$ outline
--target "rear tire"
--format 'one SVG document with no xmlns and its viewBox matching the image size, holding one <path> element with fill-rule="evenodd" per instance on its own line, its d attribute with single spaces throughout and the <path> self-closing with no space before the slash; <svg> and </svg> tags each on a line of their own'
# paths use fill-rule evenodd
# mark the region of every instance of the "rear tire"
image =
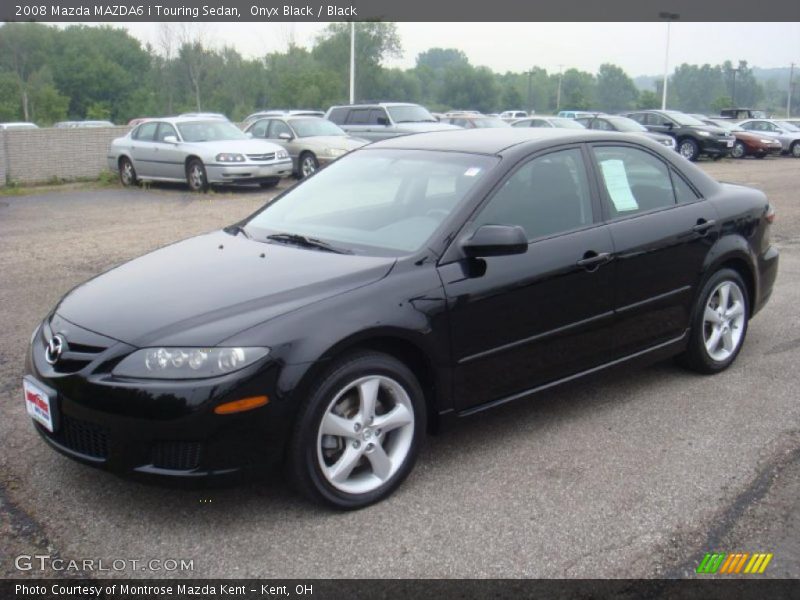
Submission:
<svg viewBox="0 0 800 600">
<path fill-rule="evenodd" d="M 725 370 L 734 362 L 745 340 L 750 312 L 750 304 L 747 288 L 739 273 L 731 269 L 725 268 L 714 273 L 705 283 L 695 306 L 687 349 L 679 358 L 680 362 L 688 368 L 703 374 L 713 374 Z"/>
<path fill-rule="evenodd" d="M 135 186 L 137 185 L 138 181 L 137 175 L 132 163 L 127 157 L 122 157 L 119 162 L 119 175 L 121 184 L 126 187 Z"/>
<path fill-rule="evenodd" d="M 366 351 L 341 358 L 333 363 L 314 386 L 300 408 L 287 454 L 287 467 L 290 479 L 303 494 L 314 501 L 340 509 L 359 509 L 386 498 L 399 486 L 412 469 L 426 428 L 426 416 L 424 396 L 416 378 L 406 365 L 388 354 Z"/>
<path fill-rule="evenodd" d="M 208 182 L 205 168 L 201 160 L 197 159 L 193 159 L 188 162 L 186 169 L 186 175 L 188 187 L 191 191 L 200 193 L 208 191 Z"/>
<path fill-rule="evenodd" d="M 700 153 L 698 143 L 690 138 L 685 138 L 678 142 L 678 152 L 686 159 L 693 162 L 698 159 Z"/>
</svg>

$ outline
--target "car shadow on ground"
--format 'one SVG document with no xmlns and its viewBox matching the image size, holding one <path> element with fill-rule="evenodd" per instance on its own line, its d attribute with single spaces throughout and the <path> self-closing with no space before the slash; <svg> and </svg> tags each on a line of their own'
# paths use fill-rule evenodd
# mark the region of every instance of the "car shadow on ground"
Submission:
<svg viewBox="0 0 800 600">
<path fill-rule="evenodd" d="M 259 185 L 213 185 L 209 187 L 208 191 L 204 193 L 198 192 L 192 192 L 185 183 L 153 181 L 140 182 L 137 187 L 143 191 L 150 191 L 168 193 L 190 194 L 198 197 L 211 196 L 218 194 L 235 194 L 246 195 L 268 193 L 277 191 L 281 191 L 293 186 L 297 181 L 293 178 L 284 178 L 277 186 L 269 188 L 263 188 Z M 135 188 L 120 188 L 123 189 L 137 189 Z"/>
</svg>

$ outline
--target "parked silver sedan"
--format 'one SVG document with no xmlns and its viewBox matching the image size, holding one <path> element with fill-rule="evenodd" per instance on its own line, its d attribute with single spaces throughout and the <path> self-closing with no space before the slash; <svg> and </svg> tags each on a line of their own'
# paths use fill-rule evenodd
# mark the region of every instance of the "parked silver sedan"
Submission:
<svg viewBox="0 0 800 600">
<path fill-rule="evenodd" d="M 282 116 L 258 119 L 247 127 L 245 131 L 257 139 L 262 138 L 283 146 L 288 152 L 293 162 L 293 172 L 301 179 L 313 174 L 317 169 L 347 153 L 368 143 L 366 140 L 350 136 L 334 123 L 323 118 L 308 116 Z"/>
<path fill-rule="evenodd" d="M 263 187 L 272 187 L 292 172 L 292 162 L 284 148 L 264 140 L 252 139 L 231 123 L 220 119 L 198 119 L 190 117 L 172 117 L 149 120 L 140 124 L 125 136 L 115 139 L 110 145 L 108 155 L 109 168 L 118 172 L 123 185 L 134 185 L 141 180 L 186 182 L 192 191 L 205 191 L 211 184 L 259 184 Z"/>
</svg>

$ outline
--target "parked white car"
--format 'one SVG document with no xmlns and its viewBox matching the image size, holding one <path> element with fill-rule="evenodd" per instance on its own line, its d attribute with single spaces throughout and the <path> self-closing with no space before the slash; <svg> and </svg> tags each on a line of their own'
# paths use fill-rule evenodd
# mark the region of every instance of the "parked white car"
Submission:
<svg viewBox="0 0 800 600">
<path fill-rule="evenodd" d="M 520 119 L 525 118 L 529 116 L 528 112 L 521 110 L 507 110 L 500 113 L 499 118 L 505 121 L 510 122 Z M 531 115 L 536 112 L 532 110 Z"/>
<path fill-rule="evenodd" d="M 219 119 L 197 119 L 190 117 L 174 117 L 161 119 L 153 119 L 140 124 L 125 136 L 115 139 L 110 145 L 108 156 L 108 168 L 118 172 L 123 185 L 130 186 L 142 180 L 186 182 L 192 191 L 204 191 L 212 184 L 259 184 L 263 187 L 272 187 L 292 173 L 292 160 L 284 148 L 262 139 L 253 139 L 230 122 Z"/>
</svg>

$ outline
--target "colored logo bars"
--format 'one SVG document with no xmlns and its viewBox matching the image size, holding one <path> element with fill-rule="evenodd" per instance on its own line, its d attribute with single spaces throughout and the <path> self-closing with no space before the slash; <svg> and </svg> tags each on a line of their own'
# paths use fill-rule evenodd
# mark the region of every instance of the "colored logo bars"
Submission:
<svg viewBox="0 0 800 600">
<path fill-rule="evenodd" d="M 706 553 L 696 570 L 697 574 L 760 574 L 764 572 L 773 557 L 773 553 Z"/>
</svg>

